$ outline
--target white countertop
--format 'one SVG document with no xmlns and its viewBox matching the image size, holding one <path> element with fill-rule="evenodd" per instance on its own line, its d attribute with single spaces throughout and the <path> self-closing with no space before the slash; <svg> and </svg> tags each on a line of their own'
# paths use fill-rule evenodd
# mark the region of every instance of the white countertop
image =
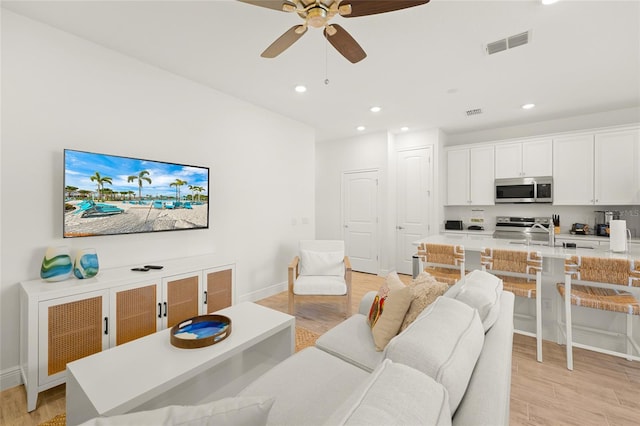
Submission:
<svg viewBox="0 0 640 426">
<path fill-rule="evenodd" d="M 528 246 L 520 243 L 515 245 L 512 240 L 490 238 L 488 235 L 483 238 L 473 238 L 467 236 L 468 232 L 457 234 L 448 232 L 444 234 L 430 236 L 413 242 L 416 246 L 423 242 L 439 244 L 459 244 L 464 246 L 465 250 L 472 251 L 480 251 L 486 247 L 490 248 L 507 249 L 527 251 L 539 251 L 545 257 L 563 259 L 570 255 L 574 255 L 605 258 L 627 259 L 640 261 L 640 245 L 636 244 L 629 244 L 629 250 L 625 253 L 621 253 L 611 252 L 607 246 L 596 246 L 593 248 L 574 248 L 550 247 L 533 243 Z M 585 241 L 585 246 L 589 245 Z"/>
</svg>

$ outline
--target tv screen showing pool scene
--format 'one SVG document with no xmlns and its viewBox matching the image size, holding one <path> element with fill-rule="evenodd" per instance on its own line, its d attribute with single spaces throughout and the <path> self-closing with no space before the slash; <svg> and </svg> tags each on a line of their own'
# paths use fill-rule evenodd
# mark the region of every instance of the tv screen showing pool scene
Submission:
<svg viewBox="0 0 640 426">
<path fill-rule="evenodd" d="M 209 225 L 209 168 L 205 167 L 64 149 L 64 215 L 63 234 L 64 238 L 200 229 L 207 229 Z"/>
</svg>

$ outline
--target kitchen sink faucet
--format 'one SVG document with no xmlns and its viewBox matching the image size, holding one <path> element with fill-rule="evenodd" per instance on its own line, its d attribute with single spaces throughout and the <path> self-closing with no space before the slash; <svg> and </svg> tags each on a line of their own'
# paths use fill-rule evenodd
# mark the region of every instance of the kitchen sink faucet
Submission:
<svg viewBox="0 0 640 426">
<path fill-rule="evenodd" d="M 546 227 L 536 222 L 531 227 L 531 229 L 538 228 L 542 229 L 548 232 L 549 236 L 548 237 L 548 246 L 551 247 L 555 247 L 555 234 L 554 229 L 552 226 Z"/>
</svg>

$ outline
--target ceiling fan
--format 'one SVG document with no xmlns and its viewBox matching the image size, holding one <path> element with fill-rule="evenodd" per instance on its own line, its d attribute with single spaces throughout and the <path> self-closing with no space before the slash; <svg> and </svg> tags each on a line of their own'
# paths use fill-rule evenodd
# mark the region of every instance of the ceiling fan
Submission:
<svg viewBox="0 0 640 426">
<path fill-rule="evenodd" d="M 406 1 L 402 0 L 238 0 L 245 3 L 290 13 L 296 12 L 304 22 L 291 28 L 283 34 L 262 52 L 261 56 L 267 58 L 274 58 L 283 52 L 305 34 L 309 26 L 316 28 L 324 28 L 324 35 L 336 50 L 352 63 L 356 63 L 366 58 L 366 53 L 350 34 L 338 24 L 329 24 L 330 20 L 336 15 L 348 18 L 384 13 L 416 6 L 428 3 L 429 0 Z"/>
</svg>

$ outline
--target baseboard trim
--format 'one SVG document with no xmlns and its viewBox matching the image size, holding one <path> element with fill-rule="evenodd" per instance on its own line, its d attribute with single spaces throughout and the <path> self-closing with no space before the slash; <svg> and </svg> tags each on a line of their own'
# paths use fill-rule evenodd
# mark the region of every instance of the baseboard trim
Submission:
<svg viewBox="0 0 640 426">
<path fill-rule="evenodd" d="M 246 301 L 253 302 L 269 297 L 287 290 L 288 286 L 288 282 L 284 282 L 275 284 L 265 288 L 239 296 L 235 303 L 245 302 Z"/>
<path fill-rule="evenodd" d="M 0 371 L 0 391 L 3 391 L 19 385 L 23 384 L 20 368 L 17 366 L 11 368 Z"/>
</svg>

